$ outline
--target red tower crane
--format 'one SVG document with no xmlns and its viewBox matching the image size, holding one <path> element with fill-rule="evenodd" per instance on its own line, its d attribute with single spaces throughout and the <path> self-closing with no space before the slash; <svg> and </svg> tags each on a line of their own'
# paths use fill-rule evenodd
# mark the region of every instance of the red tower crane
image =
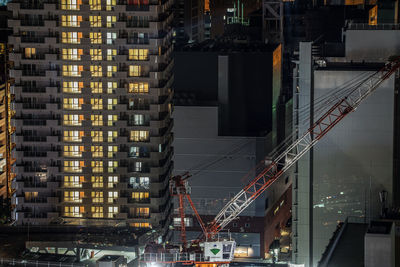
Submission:
<svg viewBox="0 0 400 267">
<path fill-rule="evenodd" d="M 172 194 L 179 197 L 179 211 L 181 222 L 181 234 L 182 242 L 186 247 L 186 235 L 184 217 L 184 204 L 183 200 L 186 196 L 195 214 L 203 231 L 205 241 L 213 241 L 216 235 L 243 211 L 259 196 L 269 187 L 286 171 L 291 167 L 337 124 L 350 113 L 356 110 L 359 105 L 378 88 L 380 84 L 386 80 L 400 68 L 400 57 L 394 57 L 381 69 L 368 77 L 363 82 L 352 88 L 347 88 L 346 92 L 338 101 L 334 95 L 331 100 L 334 104 L 302 135 L 290 145 L 281 149 L 272 156 L 270 160 L 264 162 L 265 168 L 246 186 L 229 201 L 209 224 L 205 225 L 197 212 L 189 195 L 191 192 L 186 180 L 191 176 L 187 173 L 181 176 L 177 176 L 173 177 L 171 186 Z M 230 263 L 228 259 L 224 262 L 220 262 L 220 258 L 207 256 L 206 245 L 204 251 L 204 255 L 198 262 L 196 254 L 192 257 L 187 255 L 183 257 L 178 255 L 169 257 L 153 257 L 144 255 L 141 260 L 143 262 L 154 262 L 169 263 L 183 262 L 186 263 L 208 262 L 222 264 Z"/>
</svg>

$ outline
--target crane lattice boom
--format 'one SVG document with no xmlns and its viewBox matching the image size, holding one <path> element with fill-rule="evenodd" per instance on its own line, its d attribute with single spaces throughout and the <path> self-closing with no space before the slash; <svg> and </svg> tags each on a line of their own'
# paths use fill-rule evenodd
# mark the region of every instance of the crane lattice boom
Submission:
<svg viewBox="0 0 400 267">
<path fill-rule="evenodd" d="M 212 238 L 221 230 L 225 227 L 243 211 L 261 194 L 270 186 L 286 171 L 292 166 L 306 153 L 332 128 L 338 123 L 348 114 L 356 109 L 364 99 L 371 95 L 380 84 L 388 78 L 400 68 L 400 57 L 386 64 L 384 68 L 369 76 L 367 80 L 348 92 L 344 97 L 340 99 L 313 124 L 302 136 L 281 152 L 272 157 L 268 163 L 266 168 L 259 173 L 250 183 L 228 202 L 206 229 L 206 238 Z"/>
</svg>

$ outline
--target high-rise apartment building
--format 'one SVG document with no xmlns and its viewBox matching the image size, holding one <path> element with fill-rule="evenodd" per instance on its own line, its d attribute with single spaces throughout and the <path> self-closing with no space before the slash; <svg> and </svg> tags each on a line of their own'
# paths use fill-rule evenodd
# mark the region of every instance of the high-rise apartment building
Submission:
<svg viewBox="0 0 400 267">
<path fill-rule="evenodd" d="M 15 80 L 14 88 L 17 114 L 15 119 L 17 151 L 17 174 L 14 184 L 16 191 L 13 200 L 15 207 L 13 214 L 17 224 L 46 224 L 54 222 L 85 225 L 126 225 L 139 228 L 157 228 L 167 225 L 171 208 L 168 190 L 168 182 L 172 167 L 172 123 L 171 114 L 172 52 L 170 23 L 172 19 L 170 8 L 172 0 L 41 0 L 30 1 L 22 0 L 9 3 L 8 8 L 14 14 L 8 24 L 13 30 L 13 35 L 8 39 L 14 48 L 10 58 L 15 64 L 10 74 Z"/>
</svg>

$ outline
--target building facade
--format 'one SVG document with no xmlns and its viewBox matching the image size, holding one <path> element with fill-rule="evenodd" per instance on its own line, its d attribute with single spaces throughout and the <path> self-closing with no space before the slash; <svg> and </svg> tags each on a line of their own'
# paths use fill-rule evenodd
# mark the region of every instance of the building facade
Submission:
<svg viewBox="0 0 400 267">
<path fill-rule="evenodd" d="M 336 227 L 338 221 L 343 221 L 350 216 L 359 217 L 367 221 L 380 216 L 379 192 L 383 190 L 388 192 L 388 206 L 396 200 L 399 190 L 396 172 L 398 164 L 398 131 L 395 123 L 398 119 L 398 73 L 382 83 L 376 91 L 357 108 L 356 112 L 350 114 L 334 128 L 308 153 L 299 160 L 295 169 L 295 177 L 293 184 L 293 262 L 308 266 L 316 266 Z M 345 32 L 344 57 L 324 57 L 312 54 L 319 47 L 311 42 L 300 42 L 299 60 L 294 72 L 294 116 L 295 128 L 300 135 L 309 128 L 311 118 L 317 119 L 329 105 L 322 107 L 318 105 L 320 99 L 341 88 L 348 88 L 374 72 L 380 69 L 390 56 L 399 54 L 400 31 L 397 25 L 386 26 L 349 23 Z"/>
<path fill-rule="evenodd" d="M 205 37 L 205 0 L 175 0 L 174 11 L 174 30 L 175 40 L 177 44 L 183 44 L 203 41 Z"/>
<path fill-rule="evenodd" d="M 10 14 L 5 6 L 0 5 L 0 214 L 1 220 L 5 219 L 7 222 L 10 218 L 10 212 L 11 196 L 13 192 L 11 186 L 11 182 L 14 177 L 14 172 L 15 157 L 13 150 L 15 147 L 15 143 L 13 143 L 13 135 L 15 131 L 15 127 L 12 126 L 11 119 L 15 113 L 13 109 L 13 96 L 10 90 L 10 86 L 12 83 L 8 76 L 8 69 L 10 65 L 8 61 L 8 53 L 10 49 L 7 43 L 7 39 L 10 32 L 7 26 L 7 20 Z"/>
<path fill-rule="evenodd" d="M 277 131 L 284 135 L 285 119 L 278 116 L 281 84 L 281 67 L 280 46 L 269 46 L 253 44 L 243 44 L 213 42 L 211 48 L 206 45 L 175 51 L 175 89 L 174 104 L 175 134 L 174 175 L 181 175 L 187 171 L 193 176 L 188 179 L 191 189 L 191 197 L 198 212 L 205 222 L 211 221 L 228 202 L 233 197 L 256 176 L 262 165 L 260 164 L 271 151 L 277 141 Z M 239 219 L 232 222 L 225 228 L 233 233 L 238 245 L 235 255 L 239 257 L 268 257 L 270 245 L 280 233 L 280 226 L 285 225 L 291 214 L 278 213 L 279 208 L 290 210 L 291 204 L 289 199 L 283 203 L 281 197 L 288 189 L 291 183 L 291 174 L 276 182 L 241 213 Z M 199 234 L 200 228 L 189 206 L 186 211 L 188 215 L 188 240 Z M 179 230 L 179 220 L 178 215 L 175 219 L 175 229 Z M 292 112 L 286 114 L 290 120 Z M 189 66 L 185 62 L 192 62 Z M 180 236 L 176 233 L 176 240 Z"/>
<path fill-rule="evenodd" d="M 139 0 L 135 1 L 99 0 L 45 0 L 41 1 L 13 1 L 7 5 L 13 14 L 8 24 L 14 31 L 8 41 L 15 47 L 9 58 L 14 62 L 10 74 L 15 80 L 14 89 L 17 113 L 15 118 L 17 153 L 16 177 L 13 184 L 16 191 L 13 197 L 14 210 L 13 216 L 17 224 L 44 224 L 61 222 L 65 224 L 94 225 L 127 225 L 140 228 L 160 227 L 167 225 L 171 208 L 168 190 L 168 182 L 172 167 L 172 152 L 171 85 L 173 77 L 171 70 L 173 65 L 170 24 L 172 20 L 171 6 L 173 1 Z"/>
</svg>

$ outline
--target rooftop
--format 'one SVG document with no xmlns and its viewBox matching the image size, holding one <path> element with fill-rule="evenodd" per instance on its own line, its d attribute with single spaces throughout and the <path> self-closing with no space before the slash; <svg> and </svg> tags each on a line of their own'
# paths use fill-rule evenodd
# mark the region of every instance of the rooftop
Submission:
<svg viewBox="0 0 400 267">
<path fill-rule="evenodd" d="M 176 47 L 176 52 L 235 52 L 271 52 L 276 49 L 277 45 L 273 44 L 266 44 L 259 42 L 247 42 L 247 40 L 219 39 L 217 40 L 207 40 L 203 42 L 199 43 L 188 44 L 180 47 Z"/>
</svg>

